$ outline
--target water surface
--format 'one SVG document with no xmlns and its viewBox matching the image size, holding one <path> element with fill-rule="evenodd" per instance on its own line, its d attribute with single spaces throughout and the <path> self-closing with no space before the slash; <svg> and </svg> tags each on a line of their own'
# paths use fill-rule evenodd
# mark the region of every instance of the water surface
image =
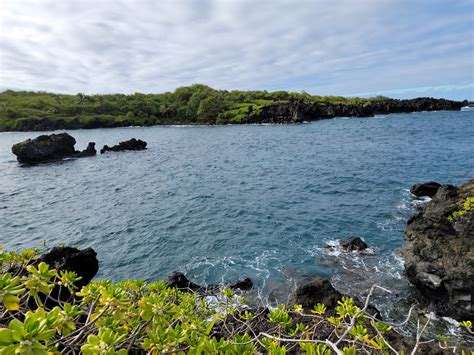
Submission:
<svg viewBox="0 0 474 355">
<path fill-rule="evenodd" d="M 429 180 L 457 184 L 474 177 L 473 126 L 474 112 L 465 111 L 421 113 L 354 119 L 337 119 L 290 126 L 247 126 L 123 128 L 69 131 L 78 140 L 77 149 L 84 149 L 90 140 L 100 146 L 135 137 L 148 141 L 149 150 L 139 152 L 110 153 L 93 157 L 29 167 L 19 165 L 10 150 L 14 143 L 40 134 L 36 132 L 0 133 L 0 241 L 8 248 L 41 247 L 46 239 L 49 246 L 63 243 L 96 249 L 100 262 L 99 277 L 117 280 L 127 278 L 161 279 L 174 270 L 182 271 L 199 283 L 214 283 L 249 276 L 256 282 L 258 292 L 262 297 L 282 300 L 288 287 L 310 274 L 331 277 L 339 289 L 363 294 L 374 281 L 396 289 L 395 294 L 402 295 L 407 286 L 402 274 L 403 263 L 393 252 L 402 245 L 405 220 L 413 211 L 414 202 L 408 191 L 411 184 Z M 362 236 L 375 251 L 375 255 L 343 257 L 324 248 L 329 242 L 353 235 Z"/>
</svg>

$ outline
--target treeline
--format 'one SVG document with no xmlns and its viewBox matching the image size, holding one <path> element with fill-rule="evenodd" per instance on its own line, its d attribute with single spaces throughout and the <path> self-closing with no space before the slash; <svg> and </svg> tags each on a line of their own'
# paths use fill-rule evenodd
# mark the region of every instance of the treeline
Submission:
<svg viewBox="0 0 474 355">
<path fill-rule="evenodd" d="M 181 87 L 172 92 L 157 94 L 147 94 L 137 93 L 129 95 L 120 94 L 104 95 L 87 95 L 83 94 L 69 95 L 41 92 L 24 92 L 6 91 L 0 94 L 0 131 L 18 131 L 131 126 L 147 126 L 161 124 L 234 124 L 258 122 L 263 108 L 271 105 L 297 102 L 312 105 L 347 107 L 355 107 L 370 113 L 370 107 L 376 102 L 392 100 L 384 97 L 366 98 L 348 98 L 337 96 L 313 96 L 305 92 L 265 91 L 238 91 L 216 90 L 204 85 L 196 84 L 191 86 Z"/>
</svg>

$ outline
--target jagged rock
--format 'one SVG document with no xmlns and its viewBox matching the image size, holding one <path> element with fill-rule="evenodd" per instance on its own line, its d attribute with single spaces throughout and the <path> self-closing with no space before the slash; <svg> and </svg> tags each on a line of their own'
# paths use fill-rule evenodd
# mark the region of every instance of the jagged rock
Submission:
<svg viewBox="0 0 474 355">
<path fill-rule="evenodd" d="M 167 286 L 177 288 L 184 291 L 203 292 L 211 291 L 216 291 L 220 289 L 221 285 L 215 285 L 201 286 L 190 281 L 186 277 L 183 273 L 174 271 L 168 277 Z M 253 283 L 250 278 L 246 278 L 225 286 L 231 289 L 248 290 L 253 287 Z"/>
<path fill-rule="evenodd" d="M 22 163 L 33 164 L 71 157 L 78 158 L 92 156 L 96 154 L 95 146 L 95 142 L 90 142 L 85 150 L 81 152 L 75 150 L 74 148 L 76 141 L 72 136 L 66 133 L 59 133 L 61 134 L 42 135 L 36 138 L 27 140 L 16 144 L 12 146 L 12 152 L 17 156 L 17 160 Z"/>
<path fill-rule="evenodd" d="M 74 148 L 76 141 L 73 137 L 66 133 L 59 134 L 42 135 L 34 139 L 30 139 L 16 144 L 12 146 L 12 152 L 16 155 L 19 162 L 31 164 L 46 161 L 68 157 L 74 155 L 76 152 Z"/>
<path fill-rule="evenodd" d="M 186 290 L 197 291 L 204 288 L 188 280 L 184 274 L 180 272 L 175 271 L 168 275 L 168 279 L 167 283 L 168 287 L 178 288 L 178 289 L 182 290 Z"/>
<path fill-rule="evenodd" d="M 39 264 L 40 262 L 44 262 L 57 270 L 72 271 L 82 278 L 76 285 L 79 289 L 89 283 L 97 273 L 99 269 L 99 265 L 96 252 L 91 248 L 87 248 L 82 250 L 72 247 L 54 247 L 45 254 L 41 255 L 35 262 L 35 264 Z"/>
<path fill-rule="evenodd" d="M 368 248 L 368 246 L 361 238 L 357 237 L 351 237 L 345 240 L 341 240 L 339 243 L 342 249 L 347 252 L 358 251 L 362 251 Z"/>
<path fill-rule="evenodd" d="M 324 304 L 327 308 L 330 314 L 336 313 L 334 309 L 338 304 L 337 302 L 341 300 L 345 295 L 342 294 L 333 287 L 329 280 L 316 276 L 308 282 L 297 288 L 290 296 L 288 302 L 289 306 L 292 307 L 296 304 L 300 304 L 305 310 L 310 311 L 319 303 Z M 378 310 L 370 304 L 366 311 L 375 316 L 381 320 L 381 316 Z M 359 300 L 355 299 L 355 304 L 361 308 L 364 306 Z"/>
<path fill-rule="evenodd" d="M 434 310 L 440 315 L 449 316 L 458 320 L 473 319 L 474 315 L 473 301 L 474 279 L 474 211 L 472 210 L 450 220 L 453 212 L 463 209 L 463 204 L 466 199 L 474 196 L 474 180 L 471 181 L 460 187 L 449 185 L 444 185 L 439 188 L 433 199 L 424 206 L 412 217 L 408 220 L 405 235 L 405 244 L 402 250 L 402 254 L 405 260 L 405 268 L 408 279 L 417 288 L 421 304 Z"/>
<path fill-rule="evenodd" d="M 71 271 L 81 278 L 75 284 L 78 290 L 89 283 L 97 273 L 99 269 L 99 265 L 96 252 L 91 248 L 87 248 L 82 250 L 72 247 L 54 247 L 46 253 L 33 260 L 30 264 L 37 266 L 43 261 L 50 266 L 50 269 L 55 269 L 59 271 Z M 70 302 L 73 296 L 67 288 L 56 285 L 47 297 L 43 294 L 38 294 L 44 304 L 45 308 L 50 309 L 58 305 L 57 300 L 64 302 Z M 30 298 L 28 301 L 29 307 L 36 309 L 37 305 L 34 299 Z M 23 271 L 25 275 L 27 271 Z"/>
<path fill-rule="evenodd" d="M 305 121 L 309 121 L 334 118 L 335 117 L 372 117 L 377 114 L 404 113 L 439 110 L 459 110 L 464 106 L 466 102 L 454 101 L 442 99 L 426 98 L 420 98 L 403 100 L 384 98 L 382 99 L 373 101 L 369 104 L 341 104 L 327 103 L 300 99 L 271 103 L 264 106 L 259 110 L 249 110 L 248 117 L 240 123 L 260 123 L 283 124 L 301 123 Z"/>
<path fill-rule="evenodd" d="M 81 158 L 79 157 L 84 157 L 95 156 L 97 152 L 96 151 L 94 142 L 89 142 L 87 148 L 81 152 L 77 153 L 75 156 Z"/>
<path fill-rule="evenodd" d="M 302 305 L 304 309 L 311 309 L 320 302 L 329 308 L 333 308 L 337 306 L 337 302 L 344 296 L 331 285 L 330 281 L 317 276 L 315 276 L 311 281 L 299 287 L 290 295 L 289 302 L 291 306 L 298 304 Z"/>
<path fill-rule="evenodd" d="M 410 188 L 410 192 L 414 195 L 418 197 L 428 196 L 429 197 L 433 197 L 441 186 L 441 184 L 431 181 L 433 182 L 428 182 L 414 185 Z"/>
<path fill-rule="evenodd" d="M 246 278 L 230 284 L 227 286 L 231 289 L 248 290 L 249 290 L 253 287 L 253 283 L 251 279 L 250 278 Z"/>
<path fill-rule="evenodd" d="M 146 149 L 147 143 L 144 141 L 138 139 L 132 138 L 132 139 L 125 141 L 121 142 L 117 145 L 110 147 L 108 145 L 104 145 L 100 152 L 102 154 L 108 151 L 114 151 L 135 150 L 142 150 Z"/>
</svg>

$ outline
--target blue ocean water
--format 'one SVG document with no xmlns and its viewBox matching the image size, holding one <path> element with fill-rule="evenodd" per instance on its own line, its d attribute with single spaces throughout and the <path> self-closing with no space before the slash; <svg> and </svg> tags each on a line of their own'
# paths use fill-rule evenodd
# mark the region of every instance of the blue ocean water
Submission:
<svg viewBox="0 0 474 355">
<path fill-rule="evenodd" d="M 99 147 L 134 137 L 147 141 L 149 149 L 139 152 L 110 153 L 94 157 L 26 167 L 17 163 L 11 151 L 11 144 L 40 134 L 36 132 L 0 133 L 0 243 L 11 249 L 42 246 L 45 239 L 50 247 L 62 243 L 96 249 L 100 261 L 99 277 L 117 280 L 127 278 L 161 279 L 174 270 L 182 271 L 198 283 L 215 283 L 247 276 L 255 281 L 257 294 L 264 298 L 282 300 L 297 281 L 314 274 L 330 277 L 339 289 L 363 294 L 374 281 L 399 290 L 405 287 L 402 261 L 394 252 L 402 245 L 404 224 L 418 202 L 407 191 L 412 184 L 429 180 L 458 184 L 474 177 L 474 111 L 419 113 L 368 118 L 336 119 L 289 126 L 272 125 L 124 128 L 69 131 L 78 140 L 77 149 L 84 149 L 88 141 L 95 141 Z M 329 243 L 353 235 L 361 236 L 372 248 L 375 254 L 345 256 L 326 248 Z"/>
</svg>

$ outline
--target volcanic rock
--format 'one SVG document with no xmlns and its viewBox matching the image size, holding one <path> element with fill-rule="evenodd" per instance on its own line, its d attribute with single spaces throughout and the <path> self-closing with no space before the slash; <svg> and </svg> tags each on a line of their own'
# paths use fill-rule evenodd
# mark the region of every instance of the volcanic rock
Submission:
<svg viewBox="0 0 474 355">
<path fill-rule="evenodd" d="M 410 189 L 410 192 L 414 195 L 418 197 L 428 196 L 429 197 L 433 197 L 441 186 L 442 185 L 436 182 L 427 182 L 425 183 L 417 184 L 413 185 Z"/>
<path fill-rule="evenodd" d="M 167 285 L 170 287 L 177 288 L 183 291 L 203 292 L 214 291 L 218 291 L 222 285 L 212 285 L 202 286 L 194 283 L 186 278 L 186 277 L 183 273 L 174 271 L 168 277 Z M 236 282 L 225 285 L 231 289 L 238 289 L 243 291 L 251 289 L 253 287 L 253 283 L 250 278 L 246 278 Z"/>
<path fill-rule="evenodd" d="M 407 223 L 405 234 L 405 244 L 402 250 L 402 254 L 405 260 L 405 268 L 408 279 L 415 286 L 418 291 L 420 303 L 432 309 L 442 316 L 447 316 L 460 320 L 474 319 L 474 299 L 474 211 L 473 207 L 465 209 L 466 199 L 474 197 L 474 179 L 460 187 L 445 185 L 441 186 L 431 200 L 416 213 Z M 457 211 L 465 211 L 457 215 L 452 214 Z"/>
<path fill-rule="evenodd" d="M 68 157 L 74 155 L 76 152 L 74 148 L 76 141 L 73 137 L 66 133 L 59 133 L 61 134 L 42 135 L 34 139 L 30 139 L 16 144 L 12 146 L 12 152 L 16 155 L 19 162 L 31 164 L 46 161 Z"/>
<path fill-rule="evenodd" d="M 95 143 L 93 142 L 89 142 L 87 148 L 81 152 L 77 153 L 75 156 L 79 158 L 81 157 L 85 157 L 94 156 L 96 155 Z"/>
<path fill-rule="evenodd" d="M 100 152 L 102 154 L 108 151 L 115 151 L 136 150 L 142 150 L 146 149 L 147 144 L 146 142 L 139 139 L 132 138 L 132 139 L 125 141 L 121 142 L 117 145 L 110 147 L 108 145 L 104 145 Z"/>
<path fill-rule="evenodd" d="M 361 238 L 357 237 L 351 237 L 345 240 L 342 240 L 339 242 L 340 246 L 343 250 L 347 252 L 358 251 L 362 251 L 368 248 L 368 246 Z"/>
</svg>

